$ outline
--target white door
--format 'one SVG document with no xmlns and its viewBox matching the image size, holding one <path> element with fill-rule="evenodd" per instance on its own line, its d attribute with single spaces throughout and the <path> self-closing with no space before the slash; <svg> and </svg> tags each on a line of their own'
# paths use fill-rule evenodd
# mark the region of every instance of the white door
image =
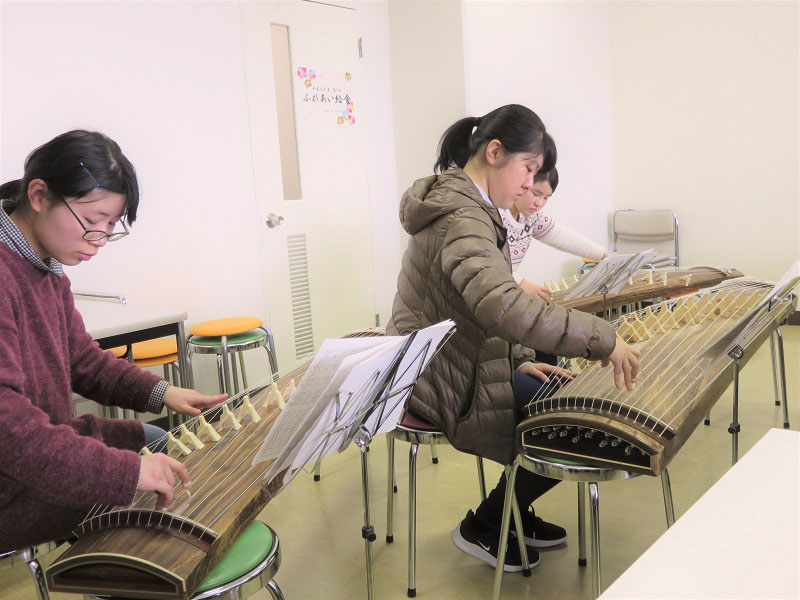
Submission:
<svg viewBox="0 0 800 600">
<path fill-rule="evenodd" d="M 268 304 L 269 324 L 277 342 L 279 367 L 283 373 L 316 349 L 324 338 L 341 336 L 347 330 L 374 325 L 376 312 L 372 243 L 361 106 L 367 87 L 360 79 L 357 17 L 355 9 L 302 1 L 243 2 L 241 6 L 243 23 L 257 203 L 262 227 L 263 252 L 261 266 Z M 291 174 L 294 157 L 300 181 L 294 181 Z M 292 89 L 287 108 L 287 85 Z"/>
</svg>

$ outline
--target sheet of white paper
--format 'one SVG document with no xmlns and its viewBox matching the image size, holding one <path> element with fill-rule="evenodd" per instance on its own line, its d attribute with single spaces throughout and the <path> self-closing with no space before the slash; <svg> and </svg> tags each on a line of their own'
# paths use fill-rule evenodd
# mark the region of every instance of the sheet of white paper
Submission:
<svg viewBox="0 0 800 600">
<path fill-rule="evenodd" d="M 383 337 L 384 344 L 363 351 L 345 358 L 329 383 L 320 395 L 314 410 L 309 412 L 275 462 L 271 470 L 277 473 L 288 465 L 290 469 L 287 473 L 287 478 L 295 468 L 299 468 L 338 447 L 332 442 L 332 424 L 343 421 L 342 410 L 337 401 L 337 394 L 339 388 L 355 367 L 373 361 L 375 357 L 388 353 L 393 357 L 404 338 L 400 337 Z"/>
<path fill-rule="evenodd" d="M 286 406 L 266 437 L 254 460 L 254 464 L 270 459 L 277 458 L 287 446 L 291 437 L 298 429 L 302 422 L 322 396 L 325 389 L 330 383 L 345 358 L 360 351 L 386 343 L 387 338 L 382 336 L 375 337 L 349 338 L 325 340 Z"/>
</svg>

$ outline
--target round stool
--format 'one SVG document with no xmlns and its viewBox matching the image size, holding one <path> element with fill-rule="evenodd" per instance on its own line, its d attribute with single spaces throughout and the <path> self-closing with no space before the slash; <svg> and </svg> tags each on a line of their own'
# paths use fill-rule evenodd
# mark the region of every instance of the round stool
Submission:
<svg viewBox="0 0 800 600">
<path fill-rule="evenodd" d="M 432 450 L 436 445 L 449 443 L 443 432 L 435 426 L 413 415 L 409 412 L 405 412 L 394 430 L 387 433 L 388 455 L 387 498 L 387 526 L 386 543 L 393 543 L 394 491 L 396 493 L 394 461 L 394 440 L 410 442 L 409 461 L 408 564 L 408 580 L 407 595 L 412 598 L 416 596 L 416 461 L 419 444 L 430 445 Z M 476 455 L 481 498 L 486 499 L 486 490 L 482 458 Z"/>
<path fill-rule="evenodd" d="M 223 599 L 228 600 L 245 600 L 263 588 L 267 589 L 274 600 L 285 600 L 281 590 L 273 579 L 280 565 L 281 556 L 278 536 L 270 527 L 259 521 L 254 521 L 236 541 L 221 560 L 196 590 L 191 600 Z M 84 600 L 126 600 L 118 597 L 113 598 L 85 595 Z"/>
<path fill-rule="evenodd" d="M 35 581 L 37 595 L 36 596 L 38 600 L 49 600 L 49 596 L 43 571 L 37 557 L 46 554 L 60 546 L 60 542 L 49 542 L 47 543 L 12 551 L 4 552 L 0 553 L 0 570 L 12 568 L 21 563 L 26 563 Z"/>
<path fill-rule="evenodd" d="M 599 482 L 631 479 L 642 474 L 609 467 L 598 467 L 560 459 L 551 459 L 541 456 L 519 453 L 514 461 L 505 467 L 505 472 L 507 481 L 493 594 L 493 600 L 499 599 L 503 573 L 503 567 L 512 514 L 518 531 L 522 531 L 522 525 L 514 490 L 514 485 L 518 468 L 523 468 L 533 473 L 554 479 L 578 482 L 578 562 L 580 566 L 586 566 L 585 535 L 585 487 L 587 483 L 589 489 L 592 556 L 592 573 L 593 597 L 598 597 L 602 591 L 599 529 Z M 661 474 L 661 480 L 667 527 L 671 527 L 675 519 L 670 480 L 666 467 Z M 527 556 L 523 536 L 516 536 L 520 547 L 520 554 L 523 558 L 523 575 L 529 575 Z"/>
<path fill-rule="evenodd" d="M 243 388 L 248 389 L 245 367 L 241 352 L 256 348 L 264 348 L 268 355 L 270 370 L 274 380 L 278 371 L 274 339 L 270 331 L 262 326 L 263 322 L 259 319 L 250 317 L 235 317 L 203 322 L 191 327 L 188 343 L 189 354 L 215 354 L 217 358 L 218 381 L 221 393 L 235 394 L 239 393 L 239 384 L 237 374 L 237 354 Z M 228 361 L 229 354 L 232 365 L 232 379 Z"/>
</svg>

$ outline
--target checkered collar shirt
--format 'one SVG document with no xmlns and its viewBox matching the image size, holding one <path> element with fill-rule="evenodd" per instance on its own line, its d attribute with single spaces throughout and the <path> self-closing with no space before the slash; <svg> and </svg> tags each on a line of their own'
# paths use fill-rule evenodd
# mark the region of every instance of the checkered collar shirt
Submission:
<svg viewBox="0 0 800 600">
<path fill-rule="evenodd" d="M 43 261 L 36 253 L 32 246 L 9 216 L 16 206 L 16 202 L 6 199 L 0 201 L 0 241 L 8 246 L 19 255 L 27 260 L 41 271 L 50 272 L 59 277 L 63 277 L 64 273 L 62 264 L 53 258 L 48 258 Z"/>
</svg>

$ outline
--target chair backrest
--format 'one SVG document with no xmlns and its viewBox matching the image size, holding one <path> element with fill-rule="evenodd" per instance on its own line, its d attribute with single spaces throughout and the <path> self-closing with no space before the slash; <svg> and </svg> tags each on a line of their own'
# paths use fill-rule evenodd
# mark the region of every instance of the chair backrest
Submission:
<svg viewBox="0 0 800 600">
<path fill-rule="evenodd" d="M 658 267 L 671 265 L 679 266 L 678 220 L 675 212 L 670 209 L 646 210 L 622 209 L 614 212 L 612 219 L 612 229 L 613 251 L 620 253 L 634 253 L 652 248 L 658 253 L 654 263 Z"/>
</svg>

